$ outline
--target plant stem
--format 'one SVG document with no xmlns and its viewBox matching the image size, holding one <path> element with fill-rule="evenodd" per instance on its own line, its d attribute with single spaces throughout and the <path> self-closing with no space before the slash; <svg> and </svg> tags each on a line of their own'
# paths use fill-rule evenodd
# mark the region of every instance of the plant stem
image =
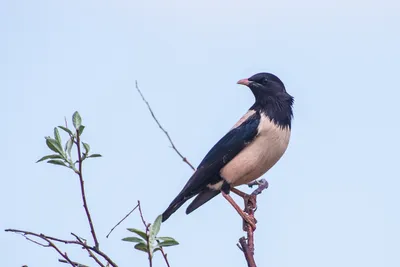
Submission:
<svg viewBox="0 0 400 267">
<path fill-rule="evenodd" d="M 99 244 L 94 228 L 90 213 L 88 207 L 86 199 L 84 184 L 84 182 L 82 172 L 82 159 L 80 141 L 79 131 L 77 130 L 76 129 L 77 146 L 78 156 L 78 160 L 79 168 L 78 173 L 80 181 L 81 193 L 83 204 L 85 211 L 89 224 L 92 236 L 95 244 L 95 248 L 99 250 Z"/>
<path fill-rule="evenodd" d="M 160 247 L 160 250 L 168 267 L 170 267 L 170 265 L 167 258 L 167 255 L 164 251 L 162 247 Z"/>
</svg>

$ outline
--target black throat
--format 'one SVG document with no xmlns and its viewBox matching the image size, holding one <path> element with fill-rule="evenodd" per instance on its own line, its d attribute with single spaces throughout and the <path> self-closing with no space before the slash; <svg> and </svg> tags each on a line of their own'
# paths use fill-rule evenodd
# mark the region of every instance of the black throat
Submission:
<svg viewBox="0 0 400 267">
<path fill-rule="evenodd" d="M 264 113 L 268 117 L 276 124 L 282 128 L 287 128 L 291 129 L 291 123 L 293 116 L 293 112 L 292 108 L 294 100 L 294 98 L 285 92 L 274 92 L 270 94 L 265 94 L 259 95 L 255 94 L 256 100 L 255 104 L 250 108 L 256 111 Z"/>
</svg>

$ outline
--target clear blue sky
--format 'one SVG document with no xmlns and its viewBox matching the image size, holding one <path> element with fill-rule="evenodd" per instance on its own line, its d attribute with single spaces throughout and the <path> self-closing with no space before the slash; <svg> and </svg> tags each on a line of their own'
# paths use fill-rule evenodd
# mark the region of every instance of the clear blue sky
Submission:
<svg viewBox="0 0 400 267">
<path fill-rule="evenodd" d="M 295 117 L 290 147 L 282 159 L 266 176 L 271 186 L 259 199 L 256 257 L 259 266 L 350 267 L 400 266 L 399 166 L 400 132 L 398 117 L 400 50 L 400 4 L 394 1 L 263 1 L 163 1 L 157 0 L 135 1 L 47 1 L 0 1 L 0 75 L 2 127 L 0 138 L 3 150 L 0 154 L 2 184 L 0 188 L 0 228 L 20 228 L 68 238 L 71 231 L 90 238 L 81 204 L 77 178 L 68 170 L 55 166 L 33 163 L 48 152 L 43 137 L 52 134 L 52 127 L 63 123 L 64 116 L 70 117 L 75 110 L 79 110 L 86 126 L 84 140 L 90 143 L 93 151 L 103 154 L 103 158 L 90 161 L 85 166 L 87 194 L 102 248 L 122 266 L 146 266 L 146 256 L 119 239 L 129 235 L 125 228 L 142 226 L 136 213 L 119 227 L 108 240 L 104 238 L 110 228 L 141 199 L 146 219 L 152 220 L 163 211 L 191 175 L 191 170 L 180 161 L 152 120 L 134 88 L 134 81 L 138 80 L 142 90 L 181 151 L 197 165 L 208 150 L 252 104 L 253 98 L 249 90 L 236 84 L 237 80 L 265 70 L 278 75 L 295 98 Z M 228 266 L 245 267 L 243 256 L 235 245 L 241 234 L 241 222 L 234 210 L 220 197 L 188 216 L 181 209 L 162 226 L 162 234 L 173 236 L 182 244 L 168 250 L 172 267 Z M 1 266 L 57 266 L 58 255 L 50 249 L 39 247 L 14 234 L 0 232 Z M 69 253 L 72 258 L 85 263 L 93 263 L 79 248 Z M 154 266 L 163 266 L 162 258 L 158 255 Z"/>
</svg>

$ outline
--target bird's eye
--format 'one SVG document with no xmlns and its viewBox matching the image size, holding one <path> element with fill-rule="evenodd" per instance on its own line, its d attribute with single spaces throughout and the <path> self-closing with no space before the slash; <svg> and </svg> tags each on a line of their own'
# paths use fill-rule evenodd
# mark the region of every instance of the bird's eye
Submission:
<svg viewBox="0 0 400 267">
<path fill-rule="evenodd" d="M 269 81 L 268 78 L 264 78 L 262 83 L 265 85 L 268 84 Z"/>
</svg>

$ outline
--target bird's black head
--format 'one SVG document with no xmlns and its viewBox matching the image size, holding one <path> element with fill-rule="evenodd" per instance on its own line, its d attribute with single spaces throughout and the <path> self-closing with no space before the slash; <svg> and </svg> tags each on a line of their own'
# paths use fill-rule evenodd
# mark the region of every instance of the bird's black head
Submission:
<svg viewBox="0 0 400 267">
<path fill-rule="evenodd" d="M 293 116 L 292 107 L 294 100 L 292 96 L 288 94 L 282 81 L 276 76 L 270 73 L 258 73 L 247 79 L 243 79 L 237 82 L 240 84 L 248 86 L 254 94 L 256 101 L 251 109 L 263 111 L 269 118 L 282 127 L 291 127 L 291 120 Z"/>
</svg>

